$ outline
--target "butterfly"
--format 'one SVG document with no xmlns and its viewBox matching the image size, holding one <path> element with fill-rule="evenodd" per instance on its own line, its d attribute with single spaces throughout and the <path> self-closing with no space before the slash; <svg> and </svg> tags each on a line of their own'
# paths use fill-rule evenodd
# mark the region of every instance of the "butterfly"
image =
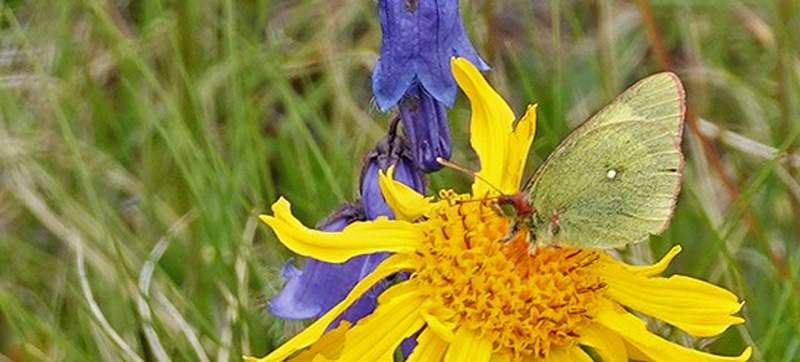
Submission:
<svg viewBox="0 0 800 362">
<path fill-rule="evenodd" d="M 513 207 L 514 229 L 527 228 L 531 246 L 549 245 L 600 248 L 612 248 L 642 241 L 652 234 L 660 234 L 667 227 L 672 216 L 680 189 L 684 161 L 680 147 L 685 113 L 685 93 L 680 80 L 673 72 L 663 72 L 643 79 L 633 85 L 577 128 L 551 153 L 517 194 L 499 196 L 496 203 Z"/>
</svg>

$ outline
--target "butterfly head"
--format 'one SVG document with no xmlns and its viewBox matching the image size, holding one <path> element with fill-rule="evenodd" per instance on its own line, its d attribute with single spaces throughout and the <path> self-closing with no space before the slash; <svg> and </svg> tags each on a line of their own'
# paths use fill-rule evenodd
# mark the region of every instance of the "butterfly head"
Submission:
<svg viewBox="0 0 800 362">
<path fill-rule="evenodd" d="M 531 217 L 536 211 L 528 200 L 527 192 L 521 191 L 510 195 L 503 195 L 498 197 L 497 204 L 500 205 L 504 215 L 518 219 L 525 219 Z M 505 209 L 504 206 L 508 206 Z"/>
</svg>

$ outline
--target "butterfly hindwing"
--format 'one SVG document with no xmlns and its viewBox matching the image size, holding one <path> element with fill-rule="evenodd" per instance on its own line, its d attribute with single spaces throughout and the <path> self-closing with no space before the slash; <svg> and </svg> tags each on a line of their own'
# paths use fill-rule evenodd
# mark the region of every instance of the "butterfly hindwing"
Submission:
<svg viewBox="0 0 800 362">
<path fill-rule="evenodd" d="M 532 222 L 535 234 L 546 242 L 565 245 L 597 248 L 615 247 L 644 240 L 648 235 L 660 233 L 669 223 L 679 189 L 683 162 L 680 146 L 685 108 L 683 87 L 674 73 L 660 73 L 644 79 L 632 86 L 569 135 L 544 162 L 524 189 L 529 193 L 529 201 L 537 212 Z"/>
</svg>

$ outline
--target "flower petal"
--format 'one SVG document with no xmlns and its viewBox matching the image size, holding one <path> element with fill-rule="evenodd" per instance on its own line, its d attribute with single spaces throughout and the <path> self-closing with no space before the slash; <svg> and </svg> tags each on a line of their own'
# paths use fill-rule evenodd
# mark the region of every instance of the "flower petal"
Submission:
<svg viewBox="0 0 800 362">
<path fill-rule="evenodd" d="M 748 360 L 751 354 L 751 348 L 747 348 L 740 356 L 732 357 L 719 356 L 684 347 L 665 340 L 647 330 L 645 322 L 625 311 L 620 306 L 612 306 L 610 301 L 606 307 L 601 309 L 596 320 L 606 328 L 619 335 L 634 347 L 656 362 L 672 362 L 676 361 L 687 362 L 743 362 Z"/>
<path fill-rule="evenodd" d="M 441 361 L 447 350 L 449 345 L 449 343 L 441 338 L 435 333 L 425 328 L 421 333 L 418 339 L 418 343 L 416 347 L 409 357 L 406 362 L 434 362 Z"/>
<path fill-rule="evenodd" d="M 744 319 L 731 315 L 741 310 L 741 305 L 734 294 L 724 289 L 703 281 L 680 275 L 675 275 L 669 278 L 645 276 L 631 273 L 619 264 L 606 263 L 600 268 L 602 277 L 608 284 L 606 296 L 624 305 L 646 314 L 660 319 L 681 329 L 694 336 L 705 337 L 720 334 L 732 325 L 742 323 Z"/>
<path fill-rule="evenodd" d="M 573 346 L 575 347 L 561 348 L 551 350 L 550 354 L 545 361 L 548 362 L 593 362 L 592 358 L 577 346 Z"/>
<path fill-rule="evenodd" d="M 381 54 L 373 74 L 373 91 L 378 105 L 384 112 L 396 104 L 409 87 L 418 82 L 437 100 L 451 106 L 457 91 L 451 74 L 448 61 L 451 56 L 464 56 L 483 70 L 488 70 L 488 65 L 479 57 L 468 39 L 461 17 L 457 0 L 421 1 L 410 2 L 387 0 L 378 0 L 382 36 L 381 45 Z"/>
<path fill-rule="evenodd" d="M 275 216 L 261 215 L 261 220 L 270 226 L 284 245 L 296 253 L 329 262 L 343 262 L 352 257 L 357 255 L 381 252 L 412 253 L 422 238 L 421 230 L 409 222 L 383 219 L 366 222 L 354 222 L 339 232 L 325 232 L 311 229 L 306 227 L 291 214 L 290 203 L 282 197 L 271 207 Z"/>
<path fill-rule="evenodd" d="M 615 334 L 606 329 L 600 325 L 593 324 L 580 331 L 580 344 L 593 348 L 600 356 L 604 362 L 628 362 L 628 358 L 624 342 Z"/>
<path fill-rule="evenodd" d="M 328 359 L 333 359 L 340 354 L 342 349 L 341 347 L 345 340 L 346 332 L 353 326 L 347 321 L 343 321 L 339 326 L 327 332 L 314 344 L 291 359 L 290 362 L 313 362 L 317 355 L 321 354 Z M 256 362 L 258 359 L 251 357 L 245 357 L 245 362 Z"/>
<path fill-rule="evenodd" d="M 344 300 L 335 306 L 327 313 L 293 338 L 279 347 L 263 358 L 257 359 L 250 357 L 249 361 L 254 362 L 273 362 L 282 361 L 299 349 L 305 348 L 318 340 L 323 334 L 330 323 L 341 313 L 346 309 L 371 287 L 388 276 L 396 273 L 400 271 L 413 269 L 413 266 L 407 257 L 403 255 L 393 255 L 388 258 L 376 268 L 374 272 L 367 276 L 357 284 Z"/>
<path fill-rule="evenodd" d="M 499 186 L 502 191 L 506 193 L 513 193 L 519 190 L 531 144 L 534 138 L 536 127 L 536 105 L 529 105 L 525 114 L 520 120 L 516 126 L 513 132 L 508 149 L 506 164 L 506 172 L 503 173 L 503 180 Z"/>
<path fill-rule="evenodd" d="M 510 354 L 506 353 L 502 353 L 494 352 L 491 357 L 490 362 L 510 362 L 512 361 L 511 356 Z"/>
<path fill-rule="evenodd" d="M 639 266 L 629 265 L 624 265 L 627 270 L 633 273 L 638 274 L 644 276 L 654 276 L 659 275 L 665 271 L 672 261 L 682 250 L 681 245 L 676 245 L 660 260 L 656 263 L 652 265 Z"/>
<path fill-rule="evenodd" d="M 430 303 L 424 303 L 421 311 L 421 315 L 426 322 L 428 329 L 437 334 L 439 337 L 448 342 L 452 342 L 455 337 L 454 331 L 458 325 L 448 320 L 456 315 L 454 312 L 443 307 L 436 307 L 434 303 Z"/>
<path fill-rule="evenodd" d="M 425 197 L 406 185 L 393 179 L 394 173 L 394 167 L 389 167 L 387 174 L 379 171 L 380 187 L 386 201 L 394 212 L 397 219 L 401 220 L 414 221 L 428 212 L 432 208 L 431 197 Z"/>
<path fill-rule="evenodd" d="M 401 101 L 398 108 L 404 127 L 404 132 L 407 136 L 410 143 L 414 161 L 417 167 L 426 173 L 437 171 L 443 167 L 437 160 L 439 158 L 450 159 L 452 152 L 452 148 L 447 115 L 447 111 L 444 104 L 437 100 L 426 91 L 424 87 L 417 84 L 411 87 Z M 447 70 L 452 88 L 455 92 L 455 84 L 449 71 Z"/>
<path fill-rule="evenodd" d="M 448 349 L 445 357 L 444 362 L 489 362 L 492 355 L 492 344 L 488 339 L 482 338 L 474 332 L 462 326 L 455 334 L 455 338 Z"/>
<path fill-rule="evenodd" d="M 453 58 L 451 61 L 454 75 L 458 84 L 470 100 L 472 109 L 471 130 L 471 145 L 478 155 L 481 163 L 481 170 L 473 185 L 473 195 L 479 198 L 494 190 L 485 183 L 488 182 L 497 187 L 501 184 L 506 168 L 507 155 L 509 142 L 512 134 L 512 124 L 515 118 L 513 112 L 500 95 L 495 92 L 476 68 L 468 60 L 461 58 Z M 517 190 L 502 190 L 509 193 Z"/>
<path fill-rule="evenodd" d="M 352 258 L 343 263 L 329 263 L 313 259 L 308 259 L 304 270 L 300 271 L 294 268 L 289 262 L 286 266 L 294 275 L 288 279 L 282 290 L 269 303 L 269 308 L 271 313 L 283 319 L 295 320 L 319 317 L 346 297 L 347 293 L 362 278 L 373 271 L 388 255 L 387 253 L 375 253 L 377 254 L 362 255 Z M 365 300 L 356 303 L 353 308 L 358 308 L 352 314 L 359 316 L 369 314 L 374 308 L 374 300 L 371 304 Z"/>
<path fill-rule="evenodd" d="M 424 321 L 419 314 L 419 308 L 424 298 L 411 283 L 401 283 L 390 288 L 379 297 L 379 303 L 374 313 L 360 321 L 346 333 L 345 340 L 341 353 L 335 360 L 345 362 L 369 362 L 378 361 L 393 362 L 395 351 L 404 339 L 414 334 L 424 326 Z"/>
<path fill-rule="evenodd" d="M 628 342 L 623 340 L 626 350 L 629 359 L 637 361 L 648 362 L 652 362 L 653 360 L 639 349 Z"/>
</svg>

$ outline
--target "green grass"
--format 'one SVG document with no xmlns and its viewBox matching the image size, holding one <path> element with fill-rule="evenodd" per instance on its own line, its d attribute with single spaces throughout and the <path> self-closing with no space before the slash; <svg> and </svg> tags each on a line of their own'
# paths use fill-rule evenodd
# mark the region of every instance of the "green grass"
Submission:
<svg viewBox="0 0 800 362">
<path fill-rule="evenodd" d="M 266 313 L 265 302 L 281 288 L 280 267 L 291 255 L 255 217 L 280 195 L 288 196 L 300 218 L 311 225 L 341 202 L 356 198 L 360 158 L 382 135 L 391 116 L 377 112 L 371 101 L 370 74 L 381 42 L 376 5 L 370 1 L 211 0 L 207 1 L 0 1 L 0 361 L 238 361 L 241 353 L 263 355 L 303 325 L 283 322 Z M 748 321 L 713 340 L 694 340 L 663 324 L 652 324 L 655 331 L 682 343 L 723 354 L 738 354 L 747 344 L 755 347 L 754 361 L 787 362 L 800 360 L 800 159 L 796 147 L 800 123 L 800 66 L 797 43 L 800 5 L 792 2 L 658 0 L 652 6 L 665 50 L 686 84 L 689 101 L 714 152 L 703 150 L 696 133 L 687 132 L 684 143 L 687 162 L 683 190 L 672 225 L 665 234 L 620 253 L 628 262 L 648 262 L 679 242 L 685 249 L 668 272 L 692 275 L 729 288 L 746 300 L 742 314 Z M 532 170 L 572 128 L 636 79 L 660 69 L 634 2 L 462 1 L 464 20 L 477 47 L 494 68 L 487 76 L 519 115 L 529 101 L 539 104 L 538 132 L 528 170 Z M 477 165 L 468 143 L 469 105 L 461 94 L 450 114 L 457 163 Z M 467 179 L 447 169 L 431 177 L 431 190 L 449 185 L 465 191 Z M 726 189 L 716 161 L 740 194 Z"/>
</svg>

